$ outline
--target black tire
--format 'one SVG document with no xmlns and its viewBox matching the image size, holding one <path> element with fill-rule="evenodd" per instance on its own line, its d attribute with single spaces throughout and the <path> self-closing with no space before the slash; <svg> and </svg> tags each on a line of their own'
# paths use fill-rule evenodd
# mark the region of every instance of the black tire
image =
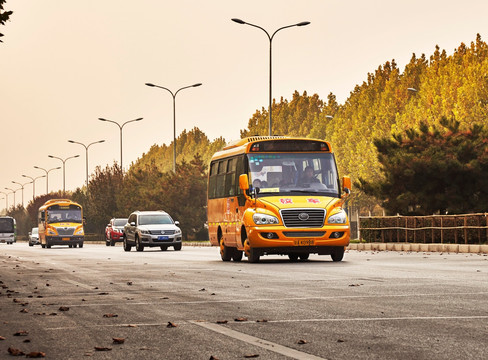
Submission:
<svg viewBox="0 0 488 360">
<path fill-rule="evenodd" d="M 41 248 L 45 248 L 45 244 L 41 244 Z"/>
<path fill-rule="evenodd" d="M 160 246 L 161 251 L 166 251 L 168 248 L 168 246 Z"/>
<path fill-rule="evenodd" d="M 337 262 L 342 261 L 344 254 L 344 248 L 337 248 L 332 252 L 331 257 L 334 262 Z"/>
<path fill-rule="evenodd" d="M 136 236 L 135 240 L 136 246 L 135 244 L 136 250 L 136 251 L 141 252 L 144 250 L 144 247 L 141 242 L 139 238 L 139 237 Z"/>
<path fill-rule="evenodd" d="M 307 253 L 302 253 L 304 254 L 299 254 L 299 257 L 301 261 L 304 261 L 309 259 L 309 255 L 311 254 Z"/>
<path fill-rule="evenodd" d="M 232 258 L 232 248 L 227 247 L 224 243 L 224 238 L 221 238 L 219 242 L 220 246 L 220 253 L 222 261 L 224 261 L 226 262 L 231 260 Z"/>
<path fill-rule="evenodd" d="M 180 243 L 175 245 L 174 246 L 174 250 L 176 251 L 180 251 L 182 248 L 182 243 Z"/>
<path fill-rule="evenodd" d="M 237 248 L 233 248 L 232 260 L 236 262 L 240 262 L 242 259 L 243 255 L 243 251 L 237 250 Z"/>
<path fill-rule="evenodd" d="M 67 246 L 70 248 L 72 248 L 74 246 L 70 244 L 70 245 Z"/>
<path fill-rule="evenodd" d="M 46 248 L 49 248 L 47 249 L 51 248 L 51 245 L 50 244 L 46 244 Z"/>
<path fill-rule="evenodd" d="M 289 254 L 288 255 L 288 256 L 290 260 L 290 261 L 294 262 L 298 260 L 299 255 L 296 253 L 291 253 Z"/>
<path fill-rule="evenodd" d="M 75 243 L 71 245 L 73 246 L 71 247 L 76 248 L 77 246 L 77 244 Z"/>
<path fill-rule="evenodd" d="M 251 247 L 249 252 L 248 261 L 248 262 L 253 263 L 258 263 L 260 258 L 260 254 L 259 250 L 256 249 Z"/>
<path fill-rule="evenodd" d="M 123 242 L 123 247 L 124 251 L 128 252 L 131 251 L 132 246 L 127 243 L 127 240 L 125 236 Z"/>
<path fill-rule="evenodd" d="M 110 246 L 115 246 L 115 241 L 111 239 L 110 242 Z"/>
<path fill-rule="evenodd" d="M 82 242 L 83 243 L 79 243 L 78 246 L 79 248 L 83 248 L 84 243 Z"/>
<path fill-rule="evenodd" d="M 29 246 L 32 246 L 30 247 L 34 246 L 34 244 L 30 242 L 29 241 Z"/>
<path fill-rule="evenodd" d="M 107 237 L 105 240 L 106 244 L 106 246 L 109 246 L 110 245 L 110 241 Z"/>
</svg>

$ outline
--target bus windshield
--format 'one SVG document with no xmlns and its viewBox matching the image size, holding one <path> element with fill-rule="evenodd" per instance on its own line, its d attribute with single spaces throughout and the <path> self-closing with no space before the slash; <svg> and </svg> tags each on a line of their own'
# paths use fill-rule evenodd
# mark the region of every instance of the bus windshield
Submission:
<svg viewBox="0 0 488 360">
<path fill-rule="evenodd" d="M 14 231 L 14 220 L 11 218 L 0 218 L 0 233 L 13 233 Z"/>
<path fill-rule="evenodd" d="M 70 222 L 77 223 L 81 223 L 82 221 L 81 209 L 48 209 L 47 215 L 48 213 L 47 222 L 49 223 Z"/>
<path fill-rule="evenodd" d="M 307 194 L 330 196 L 339 197 L 338 175 L 333 154 L 329 153 L 280 153 L 270 153 L 248 154 L 249 170 L 249 175 L 252 188 L 259 188 L 259 196 L 269 196 L 286 194 L 291 196 L 294 192 L 298 195 Z"/>
</svg>

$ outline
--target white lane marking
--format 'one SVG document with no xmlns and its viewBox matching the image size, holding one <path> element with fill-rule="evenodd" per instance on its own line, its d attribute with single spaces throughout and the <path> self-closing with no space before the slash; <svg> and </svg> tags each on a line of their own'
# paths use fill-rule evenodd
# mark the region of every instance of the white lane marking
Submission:
<svg viewBox="0 0 488 360">
<path fill-rule="evenodd" d="M 210 330 L 224 335 L 247 343 L 251 345 L 257 346 L 270 351 L 299 360 L 318 360 L 323 358 L 312 355 L 275 343 L 242 333 L 216 324 L 206 322 L 188 321 L 191 323 L 205 328 Z"/>
</svg>

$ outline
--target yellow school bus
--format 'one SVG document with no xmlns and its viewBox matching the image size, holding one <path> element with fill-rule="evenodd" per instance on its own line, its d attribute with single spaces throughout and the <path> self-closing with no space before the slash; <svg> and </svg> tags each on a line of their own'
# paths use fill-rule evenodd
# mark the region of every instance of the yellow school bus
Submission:
<svg viewBox="0 0 488 360">
<path fill-rule="evenodd" d="M 42 248 L 51 248 L 52 245 L 67 245 L 71 248 L 76 246 L 83 247 L 84 237 L 82 206 L 68 199 L 52 199 L 43 204 L 39 209 L 38 214 L 38 223 L 39 241 Z"/>
<path fill-rule="evenodd" d="M 350 238 L 350 224 L 346 213 L 343 208 L 345 200 L 351 189 L 351 179 L 345 175 L 340 186 L 335 159 L 330 144 L 325 141 L 313 139 L 270 136 L 258 136 L 240 139 L 226 146 L 212 157 L 209 170 L 207 202 L 209 236 L 211 244 L 219 247 L 222 261 L 241 261 L 244 252 L 250 262 L 258 262 L 261 256 L 273 254 L 287 255 L 291 261 L 308 259 L 309 254 L 330 255 L 333 261 L 341 261 Z"/>
</svg>

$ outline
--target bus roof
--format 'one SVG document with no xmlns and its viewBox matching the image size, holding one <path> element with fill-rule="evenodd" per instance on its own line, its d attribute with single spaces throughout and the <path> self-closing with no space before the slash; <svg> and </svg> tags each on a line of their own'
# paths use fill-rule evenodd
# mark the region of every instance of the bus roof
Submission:
<svg viewBox="0 0 488 360">
<path fill-rule="evenodd" d="M 268 142 L 279 142 L 302 141 L 310 143 L 321 144 L 325 144 L 319 151 L 323 151 L 332 152 L 331 144 L 326 141 L 318 139 L 304 138 L 296 137 L 274 136 L 252 136 L 233 141 L 225 146 L 221 150 L 217 152 L 213 155 L 212 159 L 222 158 L 239 154 L 251 152 L 251 149 L 255 143 Z M 265 152 L 268 150 L 263 150 L 261 151 Z M 291 153 L 294 150 L 290 149 Z M 316 150 L 308 150 L 311 151 L 318 151 Z M 271 149 L 269 152 L 273 152 Z"/>
<path fill-rule="evenodd" d="M 53 205 L 76 205 L 80 207 L 81 209 L 81 205 L 69 199 L 53 199 L 46 201 L 39 209 L 39 210 L 48 208 Z"/>
</svg>

